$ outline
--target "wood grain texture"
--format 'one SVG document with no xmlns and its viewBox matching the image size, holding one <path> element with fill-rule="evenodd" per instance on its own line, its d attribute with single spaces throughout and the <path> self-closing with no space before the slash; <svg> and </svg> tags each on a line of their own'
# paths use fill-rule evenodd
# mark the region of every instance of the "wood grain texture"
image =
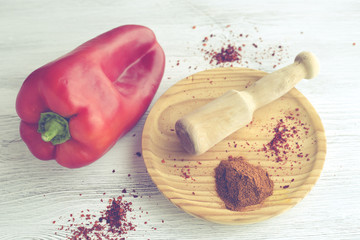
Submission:
<svg viewBox="0 0 360 240">
<path fill-rule="evenodd" d="M 324 0 L 310 1 L 240 1 L 226 0 L 222 1 L 206 0 L 187 1 L 139 0 L 128 1 L 68 0 L 56 1 L 34 0 L 0 0 L 0 213 L 0 239 L 66 239 L 66 233 L 56 230 L 62 225 L 67 223 L 70 213 L 79 214 L 81 210 L 90 209 L 94 214 L 104 209 L 104 204 L 99 200 L 119 196 L 123 188 L 137 191 L 142 198 L 125 198 L 134 202 L 135 215 L 141 214 L 139 207 L 150 213 L 134 220 L 138 226 L 137 231 L 127 235 L 128 239 L 189 240 L 232 239 L 274 239 L 278 240 L 299 239 L 315 240 L 324 239 L 360 239 L 360 160 L 360 111 L 359 107 L 360 45 L 360 4 L 359 0 L 329 1 Z M 160 193 L 147 172 L 143 159 L 134 153 L 141 152 L 141 136 L 148 111 L 133 129 L 123 138 L 100 160 L 85 168 L 73 170 L 64 169 L 52 161 L 48 162 L 39 161 L 30 154 L 18 133 L 19 119 L 15 111 L 15 98 L 24 79 L 34 70 L 66 53 L 94 36 L 120 25 L 129 23 L 145 25 L 153 29 L 166 54 L 166 67 L 163 80 L 153 102 L 178 81 L 197 72 L 218 67 L 200 50 L 219 50 L 224 43 L 245 44 L 242 54 L 242 63 L 233 63 L 237 67 L 245 67 L 270 72 L 291 63 L 297 53 L 304 50 L 311 51 L 319 58 L 320 70 L 318 77 L 313 80 L 300 82 L 296 87 L 313 105 L 321 117 L 327 136 L 327 152 L 325 164 L 319 180 L 307 196 L 290 210 L 278 216 L 259 223 L 239 226 L 230 226 L 214 223 L 193 217 L 178 208 Z M 267 50 L 278 48 L 280 44 L 284 49 L 279 58 L 273 58 Z M 215 35 L 204 48 L 203 38 Z M 238 38 L 239 34 L 249 34 L 248 38 Z"/>
<path fill-rule="evenodd" d="M 216 68 L 192 75 L 178 82 L 163 94 L 155 104 L 146 121 L 143 132 L 142 149 L 144 160 L 149 173 L 161 192 L 176 205 L 192 215 L 217 223 L 228 224 L 245 224 L 258 222 L 275 216 L 294 206 L 310 191 L 319 177 L 325 161 L 326 143 L 324 128 L 318 115 L 308 100 L 297 90 L 293 89 L 282 97 L 256 111 L 252 121 L 248 126 L 237 131 L 218 143 L 207 152 L 198 156 L 189 155 L 181 145 L 179 139 L 174 131 L 176 121 L 184 115 L 211 101 L 231 89 L 240 91 L 245 89 L 267 73 L 243 68 Z M 260 206 L 250 206 L 239 212 L 231 211 L 227 209 L 216 193 L 214 170 L 221 160 L 226 160 L 228 156 L 243 157 L 252 164 L 259 165 L 267 170 L 275 184 L 273 195 L 265 200 Z M 276 148 L 280 153 L 270 150 L 268 144 L 275 139 L 275 129 L 285 132 L 288 136 L 281 139 L 284 143 L 278 143 Z"/>
</svg>

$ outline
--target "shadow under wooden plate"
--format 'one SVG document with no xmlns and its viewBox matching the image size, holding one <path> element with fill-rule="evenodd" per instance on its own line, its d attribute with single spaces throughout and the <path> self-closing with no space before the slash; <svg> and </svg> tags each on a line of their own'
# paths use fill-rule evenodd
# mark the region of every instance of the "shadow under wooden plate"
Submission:
<svg viewBox="0 0 360 240">
<path fill-rule="evenodd" d="M 254 113 L 253 120 L 250 124 L 234 133 L 213 147 L 207 152 L 199 156 L 191 156 L 184 151 L 175 133 L 175 123 L 180 117 L 220 96 L 228 90 L 233 89 L 241 91 L 266 74 L 265 72 L 243 68 L 218 68 L 200 72 L 181 80 L 165 92 L 154 105 L 145 123 L 142 139 L 142 152 L 148 172 L 160 191 L 174 204 L 190 214 L 212 222 L 224 224 L 245 224 L 258 222 L 275 216 L 291 208 L 304 198 L 314 185 L 319 177 L 325 160 L 326 148 L 326 140 L 323 126 L 317 113 L 308 100 L 295 88 L 279 99 L 259 109 Z M 235 157 L 241 156 L 249 162 L 255 165 L 259 165 L 267 171 L 274 182 L 274 193 L 260 205 L 250 206 L 239 212 L 228 210 L 217 194 L 215 185 L 214 170 L 221 160 L 227 159 L 231 155 Z"/>
</svg>

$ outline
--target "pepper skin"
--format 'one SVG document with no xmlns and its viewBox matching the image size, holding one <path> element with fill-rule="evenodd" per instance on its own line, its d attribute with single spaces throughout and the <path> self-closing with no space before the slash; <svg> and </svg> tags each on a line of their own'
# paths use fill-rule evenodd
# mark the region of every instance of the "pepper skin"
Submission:
<svg viewBox="0 0 360 240">
<path fill-rule="evenodd" d="M 34 156 L 42 160 L 54 159 L 61 165 L 68 168 L 77 168 L 85 166 L 100 158 L 115 144 L 118 139 L 126 133 L 137 123 L 149 106 L 157 90 L 163 76 L 165 64 L 165 56 L 152 31 L 146 27 L 135 25 L 126 25 L 111 30 L 88 41 L 62 57 L 41 67 L 30 74 L 25 80 L 18 94 L 16 102 L 16 110 L 21 119 L 20 126 L 20 135 Z"/>
</svg>

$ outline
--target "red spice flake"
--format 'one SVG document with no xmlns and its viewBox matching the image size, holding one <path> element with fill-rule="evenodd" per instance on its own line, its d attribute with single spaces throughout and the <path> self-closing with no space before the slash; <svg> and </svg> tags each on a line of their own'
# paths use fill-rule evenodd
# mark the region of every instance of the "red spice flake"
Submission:
<svg viewBox="0 0 360 240">
<path fill-rule="evenodd" d="M 192 29 L 196 29 L 196 28 L 195 24 L 193 27 L 192 25 Z"/>
<path fill-rule="evenodd" d="M 355 46 L 356 44 L 354 41 L 352 45 Z"/>
<path fill-rule="evenodd" d="M 162 158 L 161 163 L 165 163 L 165 160 L 163 159 Z"/>
<path fill-rule="evenodd" d="M 192 177 L 191 177 L 190 173 L 191 175 L 191 169 L 189 165 L 184 165 L 181 169 L 181 171 L 180 169 L 181 174 L 180 176 L 184 178 L 186 181 L 186 179 L 190 179 L 194 181 L 196 180 Z M 198 166 L 195 166 L 195 170 L 197 167 Z M 198 164 L 201 164 L 199 161 Z"/>
<path fill-rule="evenodd" d="M 190 178 L 190 176 L 187 171 L 182 168 L 181 170 L 182 176 L 186 179 Z"/>
<path fill-rule="evenodd" d="M 230 62 L 234 62 L 240 60 L 241 56 L 237 49 L 233 46 L 229 44 L 226 48 L 223 47 L 219 53 L 215 53 L 215 55 L 213 55 L 212 60 L 215 60 L 217 65 L 221 63 Z"/>
<path fill-rule="evenodd" d="M 268 146 L 270 150 L 274 151 L 275 155 L 278 156 L 280 151 L 279 148 L 283 148 L 282 147 L 287 141 L 287 139 L 285 137 L 288 130 L 285 126 L 282 125 L 282 121 L 280 121 L 274 129 L 275 133 L 275 134 L 274 138 L 266 145 Z"/>
</svg>

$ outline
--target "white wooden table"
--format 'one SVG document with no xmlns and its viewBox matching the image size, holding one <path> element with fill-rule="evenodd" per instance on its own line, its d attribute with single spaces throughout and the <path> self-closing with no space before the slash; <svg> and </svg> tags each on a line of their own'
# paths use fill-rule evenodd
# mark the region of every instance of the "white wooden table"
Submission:
<svg viewBox="0 0 360 240">
<path fill-rule="evenodd" d="M 139 198 L 126 195 L 125 199 L 132 202 L 135 210 L 137 230 L 126 235 L 129 239 L 360 239 L 360 112 L 359 108 L 360 72 L 360 1 L 232 1 L 136 1 L 90 1 L 0 0 L 0 196 L 0 239 L 65 239 L 67 232 L 57 228 L 69 225 L 70 214 L 77 217 L 83 209 L 98 214 L 107 204 L 100 201 L 119 196 L 124 188 L 129 192 L 135 191 Z M 244 58 L 250 63 L 241 65 L 270 72 L 291 62 L 296 54 L 303 50 L 313 51 L 321 62 L 321 71 L 316 79 L 302 82 L 296 86 L 316 108 L 323 122 L 328 140 L 326 161 L 321 177 L 308 196 L 292 209 L 272 219 L 252 225 L 236 226 L 225 226 L 207 222 L 189 215 L 176 207 L 159 192 L 148 175 L 142 158 L 135 154 L 141 151 L 141 133 L 149 110 L 133 129 L 124 137 L 103 157 L 92 165 L 83 168 L 70 170 L 60 166 L 53 161 L 45 162 L 35 159 L 20 138 L 18 130 L 19 120 L 14 107 L 17 93 L 23 81 L 29 73 L 46 63 L 66 53 L 85 41 L 103 32 L 124 24 L 141 24 L 153 29 L 167 56 L 165 74 L 151 107 L 163 92 L 179 80 L 195 72 L 216 67 L 205 59 L 205 53 L 201 51 L 203 38 L 215 34 L 216 38 L 211 39 L 214 46 L 229 39 L 234 43 L 240 40 L 238 34 L 249 34 L 248 38 L 243 40 L 248 46 Z M 284 49 L 280 63 L 264 53 L 255 53 L 281 45 Z M 254 60 L 256 56 L 264 58 L 261 64 Z M 258 49 L 250 47 L 253 42 L 258 45 Z"/>
</svg>

